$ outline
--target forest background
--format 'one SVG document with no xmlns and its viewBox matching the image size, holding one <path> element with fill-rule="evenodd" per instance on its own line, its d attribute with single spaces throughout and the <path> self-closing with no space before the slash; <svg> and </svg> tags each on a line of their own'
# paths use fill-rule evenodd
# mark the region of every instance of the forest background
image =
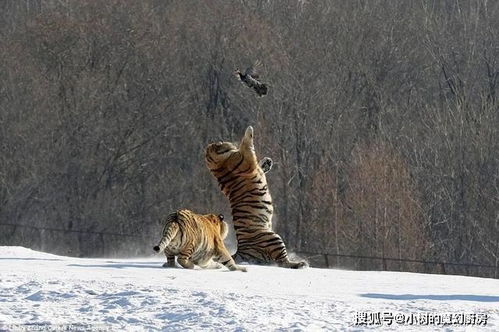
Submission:
<svg viewBox="0 0 499 332">
<path fill-rule="evenodd" d="M 183 207 L 202 213 L 215 212 L 230 215 L 229 205 L 203 162 L 204 149 L 208 142 L 222 140 L 238 141 L 249 124 L 255 128 L 256 154 L 273 158 L 274 167 L 267 177 L 275 206 L 274 227 L 292 251 L 307 257 L 314 266 L 454 273 L 498 277 L 499 249 L 499 42 L 499 2 L 483 0 L 407 1 L 141 1 L 3 0 L 0 9 L 0 245 L 21 245 L 45 251 L 78 256 L 145 255 L 159 236 L 159 221 L 170 212 Z M 269 95 L 260 99 L 233 76 L 236 68 L 243 69 L 260 59 L 262 80 L 270 85 Z"/>
</svg>

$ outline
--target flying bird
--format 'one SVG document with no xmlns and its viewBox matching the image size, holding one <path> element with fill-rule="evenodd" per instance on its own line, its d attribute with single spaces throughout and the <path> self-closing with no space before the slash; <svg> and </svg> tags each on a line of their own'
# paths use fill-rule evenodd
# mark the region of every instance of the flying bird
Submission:
<svg viewBox="0 0 499 332">
<path fill-rule="evenodd" d="M 248 87 L 253 88 L 260 98 L 267 94 L 268 89 L 267 85 L 259 81 L 259 76 L 256 71 L 256 68 L 262 64 L 257 60 L 251 67 L 247 68 L 243 74 L 239 69 L 236 69 L 235 73 L 242 83 L 246 84 Z"/>
</svg>

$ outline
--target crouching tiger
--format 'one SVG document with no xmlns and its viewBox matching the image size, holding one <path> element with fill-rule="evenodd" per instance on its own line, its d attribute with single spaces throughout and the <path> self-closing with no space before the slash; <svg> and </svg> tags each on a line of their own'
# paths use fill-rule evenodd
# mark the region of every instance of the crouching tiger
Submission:
<svg viewBox="0 0 499 332">
<path fill-rule="evenodd" d="M 193 269 L 195 264 L 203 268 L 217 268 L 221 266 L 217 262 L 222 264 L 232 271 L 241 271 L 246 272 L 246 268 L 236 265 L 225 246 L 223 240 L 227 235 L 228 230 L 227 225 L 223 220 L 223 215 L 216 216 L 212 214 L 204 215 L 195 214 L 191 211 L 183 209 L 169 215 L 166 220 L 161 239 L 158 245 L 152 249 L 158 253 L 164 251 L 167 261 L 162 267 L 175 267 L 175 256 L 178 256 L 178 263 L 183 267 L 189 269 Z"/>
<path fill-rule="evenodd" d="M 300 268 L 306 266 L 306 262 L 291 262 L 288 257 L 285 245 L 280 236 L 273 231 L 271 221 L 273 213 L 272 199 L 267 184 L 265 173 L 271 168 L 271 160 L 266 158 L 258 164 L 253 142 L 253 127 L 248 127 L 239 147 L 229 142 L 210 143 L 206 149 L 205 159 L 207 166 L 218 181 L 220 188 L 230 201 L 238 246 L 236 254 L 233 256 L 237 262 L 243 260 L 258 263 L 265 263 L 276 262 L 279 266 L 291 268 Z"/>
</svg>

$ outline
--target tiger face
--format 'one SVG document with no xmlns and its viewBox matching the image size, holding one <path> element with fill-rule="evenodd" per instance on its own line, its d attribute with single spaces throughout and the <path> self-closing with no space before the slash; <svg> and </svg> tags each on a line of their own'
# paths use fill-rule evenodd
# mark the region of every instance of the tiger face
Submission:
<svg viewBox="0 0 499 332">
<path fill-rule="evenodd" d="M 230 158 L 235 155 L 239 153 L 237 146 L 230 142 L 219 142 L 215 143 L 212 143 L 207 146 L 206 151 L 205 158 L 208 168 L 213 169 L 219 168 L 221 166 Z"/>
<path fill-rule="evenodd" d="M 230 142 L 224 142 L 212 143 L 207 146 L 205 156 L 205 161 L 208 168 L 213 172 L 223 171 L 229 169 L 235 172 L 243 170 L 246 172 L 250 172 L 257 168 L 258 164 L 256 160 L 256 156 L 253 143 L 253 129 L 250 125 L 246 130 L 245 134 L 238 146 Z"/>
</svg>

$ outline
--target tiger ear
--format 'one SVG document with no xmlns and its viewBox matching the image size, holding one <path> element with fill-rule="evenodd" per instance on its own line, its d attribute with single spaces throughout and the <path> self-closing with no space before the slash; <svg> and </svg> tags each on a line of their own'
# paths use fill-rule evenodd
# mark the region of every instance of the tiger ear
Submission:
<svg viewBox="0 0 499 332">
<path fill-rule="evenodd" d="M 218 216 L 221 221 L 225 220 L 224 219 L 224 215 L 223 214 L 219 214 Z"/>
</svg>

